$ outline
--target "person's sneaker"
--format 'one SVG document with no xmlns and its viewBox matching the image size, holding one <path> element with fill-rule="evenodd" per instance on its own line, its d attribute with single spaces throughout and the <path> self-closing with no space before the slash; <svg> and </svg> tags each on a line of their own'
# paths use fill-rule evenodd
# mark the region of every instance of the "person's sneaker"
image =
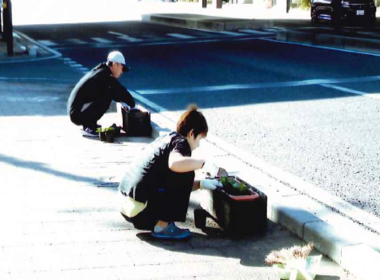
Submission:
<svg viewBox="0 0 380 280">
<path fill-rule="evenodd" d="M 162 230 L 157 232 L 158 231 L 153 230 L 151 234 L 154 237 L 159 239 L 172 240 L 182 240 L 191 237 L 191 232 L 187 229 L 181 229 L 179 228 L 172 222 Z"/>
<path fill-rule="evenodd" d="M 99 134 L 95 131 L 97 130 L 89 127 L 84 127 L 82 133 L 83 136 L 86 137 L 99 137 Z"/>
</svg>

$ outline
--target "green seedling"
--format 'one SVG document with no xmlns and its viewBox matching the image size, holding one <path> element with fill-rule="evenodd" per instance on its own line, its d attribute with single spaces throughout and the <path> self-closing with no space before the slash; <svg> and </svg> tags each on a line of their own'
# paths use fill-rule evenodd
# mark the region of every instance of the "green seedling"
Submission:
<svg viewBox="0 0 380 280">
<path fill-rule="evenodd" d="M 115 127 L 107 127 L 109 128 L 105 128 L 104 127 L 103 132 L 110 132 L 115 131 Z"/>
<path fill-rule="evenodd" d="M 229 177 L 222 177 L 221 180 L 221 182 L 225 191 L 230 194 L 233 195 L 246 195 L 250 194 L 249 187 L 245 184 L 242 182 L 240 182 L 233 178 Z"/>
</svg>

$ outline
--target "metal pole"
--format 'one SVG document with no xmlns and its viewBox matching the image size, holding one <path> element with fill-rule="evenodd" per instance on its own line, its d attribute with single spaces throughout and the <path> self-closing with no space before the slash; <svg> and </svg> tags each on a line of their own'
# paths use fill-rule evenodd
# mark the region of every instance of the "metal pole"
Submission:
<svg viewBox="0 0 380 280">
<path fill-rule="evenodd" d="M 0 0 L 0 34 L 4 35 L 3 34 L 3 26 L 2 21 L 3 15 L 2 17 L 3 9 L 3 0 Z M 2 39 L 4 39 L 3 36 Z"/>
<path fill-rule="evenodd" d="M 342 10 L 341 1 L 339 0 L 333 0 L 333 19 L 335 32 L 339 32 L 338 33 L 341 31 L 341 27 L 342 23 L 341 20 L 342 14 Z"/>
<path fill-rule="evenodd" d="M 4 24 L 4 36 L 7 42 L 7 52 L 8 56 L 13 56 L 13 34 L 12 15 L 12 5 L 11 0 L 4 0 L 4 10 L 3 14 Z"/>
</svg>

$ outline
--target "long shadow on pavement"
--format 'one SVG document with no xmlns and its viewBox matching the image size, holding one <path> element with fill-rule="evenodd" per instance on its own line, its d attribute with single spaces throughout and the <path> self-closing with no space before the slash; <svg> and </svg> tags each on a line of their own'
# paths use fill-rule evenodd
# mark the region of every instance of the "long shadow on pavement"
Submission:
<svg viewBox="0 0 380 280">
<path fill-rule="evenodd" d="M 0 155 L 0 162 L 1 162 L 18 167 L 29 169 L 50 174 L 56 176 L 65 178 L 71 180 L 75 181 L 79 181 L 91 183 L 95 183 L 99 181 L 95 178 L 87 177 L 86 176 L 76 175 L 56 170 L 48 167 L 44 164 L 39 162 L 21 160 L 17 158 L 4 155 Z"/>
</svg>

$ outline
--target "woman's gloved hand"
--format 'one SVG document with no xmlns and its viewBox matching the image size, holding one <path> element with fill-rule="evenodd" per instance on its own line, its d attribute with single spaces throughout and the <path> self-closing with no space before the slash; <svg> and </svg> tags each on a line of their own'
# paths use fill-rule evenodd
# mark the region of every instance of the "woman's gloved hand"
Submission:
<svg viewBox="0 0 380 280">
<path fill-rule="evenodd" d="M 215 177 L 228 176 L 228 175 L 227 171 L 223 168 L 218 167 L 216 164 L 210 161 L 206 161 L 202 169 L 206 172 L 209 177 L 213 178 Z"/>
<path fill-rule="evenodd" d="M 218 187 L 223 187 L 222 183 L 219 181 L 215 179 L 205 179 L 200 181 L 200 189 L 203 189 L 214 190 Z"/>
</svg>

